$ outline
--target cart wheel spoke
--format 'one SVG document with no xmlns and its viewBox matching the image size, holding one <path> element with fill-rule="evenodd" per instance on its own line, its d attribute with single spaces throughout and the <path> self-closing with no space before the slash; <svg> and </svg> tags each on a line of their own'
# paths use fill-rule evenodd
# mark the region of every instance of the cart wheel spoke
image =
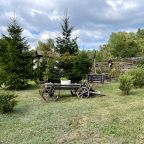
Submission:
<svg viewBox="0 0 144 144">
<path fill-rule="evenodd" d="M 42 90 L 39 92 L 41 97 L 47 102 L 49 98 L 49 95 L 46 90 Z"/>
</svg>

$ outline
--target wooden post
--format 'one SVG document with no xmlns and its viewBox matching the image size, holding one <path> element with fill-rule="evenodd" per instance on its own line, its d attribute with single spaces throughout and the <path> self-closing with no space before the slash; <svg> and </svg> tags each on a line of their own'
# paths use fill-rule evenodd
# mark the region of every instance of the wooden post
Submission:
<svg viewBox="0 0 144 144">
<path fill-rule="evenodd" d="M 96 55 L 96 51 L 94 51 L 94 65 L 93 63 L 94 68 L 94 72 L 96 75 L 96 59 L 95 61 Z"/>
</svg>

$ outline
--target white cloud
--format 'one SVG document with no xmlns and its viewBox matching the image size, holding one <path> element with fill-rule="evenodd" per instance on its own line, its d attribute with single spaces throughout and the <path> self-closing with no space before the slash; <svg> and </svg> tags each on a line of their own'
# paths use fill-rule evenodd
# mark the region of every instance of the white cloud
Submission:
<svg viewBox="0 0 144 144">
<path fill-rule="evenodd" d="M 50 38 L 55 39 L 57 35 L 58 32 L 54 31 L 54 32 L 49 31 L 45 31 L 41 33 L 39 37 L 40 40 L 45 41 Z"/>
<path fill-rule="evenodd" d="M 60 34 L 61 30 L 62 16 L 64 15 L 64 11 L 68 8 L 68 13 L 70 16 L 71 24 L 74 26 L 73 37 L 79 36 L 79 39 L 78 41 L 80 46 L 87 48 L 98 48 L 98 45 L 103 43 L 107 41 L 108 37 L 111 32 L 119 31 L 123 30 L 124 31 L 135 31 L 139 28 L 144 28 L 144 8 L 143 10 L 144 0 L 86 0 L 82 1 L 72 0 L 40 0 L 42 1 L 37 0 L 33 1 L 34 0 L 1 0 L 0 5 L 0 33 L 6 33 L 6 27 L 10 22 L 10 18 L 12 18 L 15 10 L 16 14 L 17 20 L 24 30 L 23 36 L 24 35 L 26 36 L 31 47 L 36 47 L 38 40 L 44 40 L 44 41 L 48 38 L 54 38 Z"/>
</svg>

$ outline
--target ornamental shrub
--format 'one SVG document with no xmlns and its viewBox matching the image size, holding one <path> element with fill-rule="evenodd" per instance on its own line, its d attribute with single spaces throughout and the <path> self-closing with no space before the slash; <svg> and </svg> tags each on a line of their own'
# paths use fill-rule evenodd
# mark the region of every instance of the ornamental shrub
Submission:
<svg viewBox="0 0 144 144">
<path fill-rule="evenodd" d="M 17 105 L 17 101 L 15 99 L 17 96 L 14 94 L 4 93 L 0 93 L 0 113 L 3 113 L 1 114 L 12 112 L 12 111 L 15 105 L 16 106 Z"/>
<path fill-rule="evenodd" d="M 144 68 L 140 67 L 137 68 L 130 71 L 129 70 L 129 74 L 133 77 L 134 82 L 133 80 L 134 87 L 139 87 L 140 88 L 144 86 Z"/>
<path fill-rule="evenodd" d="M 133 86 L 133 77 L 131 75 L 127 74 L 124 74 L 119 77 L 120 84 L 119 88 L 124 94 L 128 95 L 129 94 L 131 89 Z"/>
</svg>

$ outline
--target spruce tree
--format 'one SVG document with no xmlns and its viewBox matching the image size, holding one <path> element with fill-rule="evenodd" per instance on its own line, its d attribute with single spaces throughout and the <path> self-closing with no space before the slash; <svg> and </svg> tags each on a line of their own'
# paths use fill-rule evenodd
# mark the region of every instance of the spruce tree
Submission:
<svg viewBox="0 0 144 144">
<path fill-rule="evenodd" d="M 60 36 L 56 38 L 56 48 L 57 52 L 61 54 L 62 55 L 66 53 L 69 53 L 70 55 L 78 53 L 78 47 L 76 39 L 77 41 L 77 37 L 73 39 L 71 37 L 72 32 L 73 28 L 70 24 L 70 18 L 66 15 L 68 14 L 66 14 L 63 19 L 63 24 L 61 25 L 62 31 L 62 32 L 61 36 Z"/>
<path fill-rule="evenodd" d="M 3 84 L 8 87 L 14 89 L 20 89 L 24 88 L 27 84 L 28 80 L 31 76 L 32 72 L 32 61 L 31 54 L 29 51 L 29 46 L 24 36 L 23 38 L 22 35 L 23 29 L 17 24 L 16 20 L 14 20 L 8 25 L 7 32 L 8 30 L 8 35 L 2 35 L 2 38 L 0 42 L 0 69 L 0 84 Z"/>
</svg>

